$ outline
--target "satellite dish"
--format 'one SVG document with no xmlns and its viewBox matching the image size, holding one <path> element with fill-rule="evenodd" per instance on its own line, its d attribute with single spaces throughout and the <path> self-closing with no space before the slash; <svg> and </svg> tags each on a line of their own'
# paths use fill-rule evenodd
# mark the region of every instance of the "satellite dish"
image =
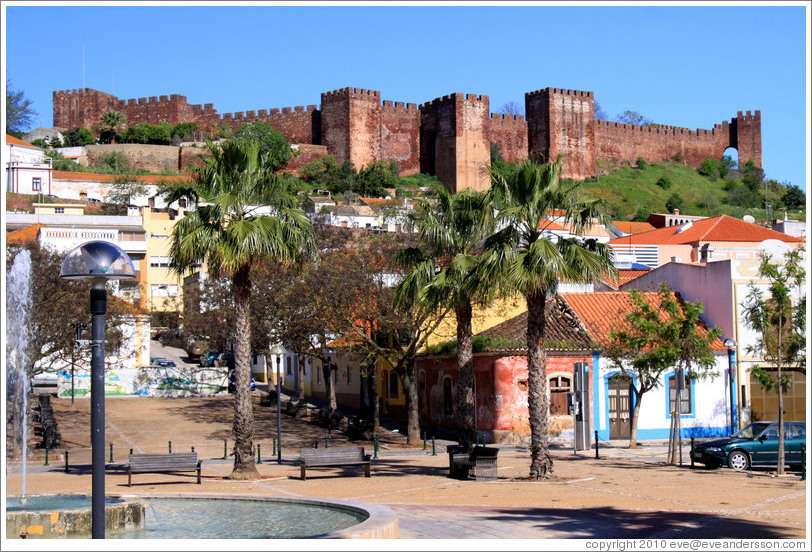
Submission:
<svg viewBox="0 0 812 552">
<path fill-rule="evenodd" d="M 775 239 L 768 239 L 761 242 L 758 247 L 758 251 L 760 255 L 769 255 L 771 261 L 781 263 L 785 262 L 785 254 L 792 250 L 792 247 L 788 244 L 782 241 Z"/>
<path fill-rule="evenodd" d="M 743 221 L 751 224 L 755 223 L 755 220 L 753 216 L 748 214 L 743 217 Z"/>
</svg>

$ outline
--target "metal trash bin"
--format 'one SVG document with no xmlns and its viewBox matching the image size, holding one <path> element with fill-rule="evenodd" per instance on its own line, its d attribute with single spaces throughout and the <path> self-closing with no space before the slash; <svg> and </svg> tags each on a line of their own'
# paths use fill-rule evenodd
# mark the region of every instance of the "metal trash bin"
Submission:
<svg viewBox="0 0 812 552">
<path fill-rule="evenodd" d="M 468 460 L 470 449 L 469 445 L 450 445 L 446 447 L 449 457 L 449 477 L 461 479 L 467 479 L 469 476 L 470 464 L 454 463 L 455 458 Z"/>
</svg>

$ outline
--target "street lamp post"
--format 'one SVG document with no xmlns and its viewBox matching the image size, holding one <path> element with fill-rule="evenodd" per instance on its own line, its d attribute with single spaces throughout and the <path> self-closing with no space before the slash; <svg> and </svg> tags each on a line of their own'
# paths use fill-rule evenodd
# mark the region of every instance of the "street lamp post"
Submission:
<svg viewBox="0 0 812 552">
<path fill-rule="evenodd" d="M 334 388 L 333 389 L 334 382 L 332 376 L 331 356 L 335 353 L 335 347 L 324 347 L 323 351 L 327 356 L 327 370 L 325 376 L 325 381 L 327 393 L 328 409 L 329 414 L 328 419 L 328 441 L 331 437 L 331 433 L 333 414 L 332 403 L 332 399 Z"/>
<path fill-rule="evenodd" d="M 92 349 L 91 356 L 91 438 L 92 460 L 92 539 L 105 539 L 105 491 L 104 428 L 105 421 L 104 370 L 105 357 L 104 342 L 106 305 L 107 301 L 105 284 L 109 279 L 135 279 L 135 270 L 127 253 L 114 244 L 103 241 L 89 241 L 75 248 L 68 254 L 61 266 L 60 277 L 67 279 L 87 280 L 91 282 L 90 300 Z"/>
<path fill-rule="evenodd" d="M 87 328 L 87 323 L 72 323 L 71 326 L 75 328 L 76 332 L 75 337 L 75 344 L 78 350 L 80 346 L 82 331 Z M 75 377 L 75 357 L 76 356 L 72 355 L 71 370 L 71 408 L 74 408 Z"/>
<path fill-rule="evenodd" d="M 731 338 L 728 338 L 723 342 L 728 351 L 729 369 L 729 386 L 730 408 L 730 420 L 731 434 L 735 433 L 736 429 L 734 400 L 735 390 L 735 355 L 737 344 L 735 340 Z"/>
<path fill-rule="evenodd" d="M 281 357 L 285 352 L 285 348 L 281 344 L 277 344 L 270 348 L 270 352 L 276 357 L 276 391 L 277 395 L 276 399 L 277 405 L 277 460 L 278 464 L 281 464 L 281 450 L 282 446 L 281 441 L 281 373 L 280 369 Z"/>
</svg>

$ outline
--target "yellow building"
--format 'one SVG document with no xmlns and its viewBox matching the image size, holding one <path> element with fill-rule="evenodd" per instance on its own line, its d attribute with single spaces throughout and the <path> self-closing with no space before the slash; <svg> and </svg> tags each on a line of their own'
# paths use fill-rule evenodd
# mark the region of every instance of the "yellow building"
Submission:
<svg viewBox="0 0 812 552">
<path fill-rule="evenodd" d="M 170 255 L 170 240 L 174 225 L 183 215 L 183 210 L 179 209 L 176 216 L 174 210 L 157 211 L 149 207 L 142 207 L 141 210 L 147 245 L 147 253 L 141 264 L 140 269 L 146 274 L 145 283 L 144 298 L 147 306 L 151 312 L 180 312 L 182 304 L 182 280 L 169 269 Z"/>
</svg>

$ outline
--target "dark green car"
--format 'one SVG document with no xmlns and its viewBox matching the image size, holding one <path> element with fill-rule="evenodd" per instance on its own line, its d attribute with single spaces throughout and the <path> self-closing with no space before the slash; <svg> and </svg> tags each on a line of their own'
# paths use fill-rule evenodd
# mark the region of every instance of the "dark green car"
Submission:
<svg viewBox="0 0 812 552">
<path fill-rule="evenodd" d="M 778 466 L 778 422 L 753 422 L 730 437 L 697 443 L 692 453 L 692 459 L 709 467 L 717 467 L 726 465 L 736 470 L 745 470 L 752 466 Z M 790 421 L 784 423 L 785 463 L 792 467 L 801 465 L 806 443 L 805 422 Z"/>
</svg>

